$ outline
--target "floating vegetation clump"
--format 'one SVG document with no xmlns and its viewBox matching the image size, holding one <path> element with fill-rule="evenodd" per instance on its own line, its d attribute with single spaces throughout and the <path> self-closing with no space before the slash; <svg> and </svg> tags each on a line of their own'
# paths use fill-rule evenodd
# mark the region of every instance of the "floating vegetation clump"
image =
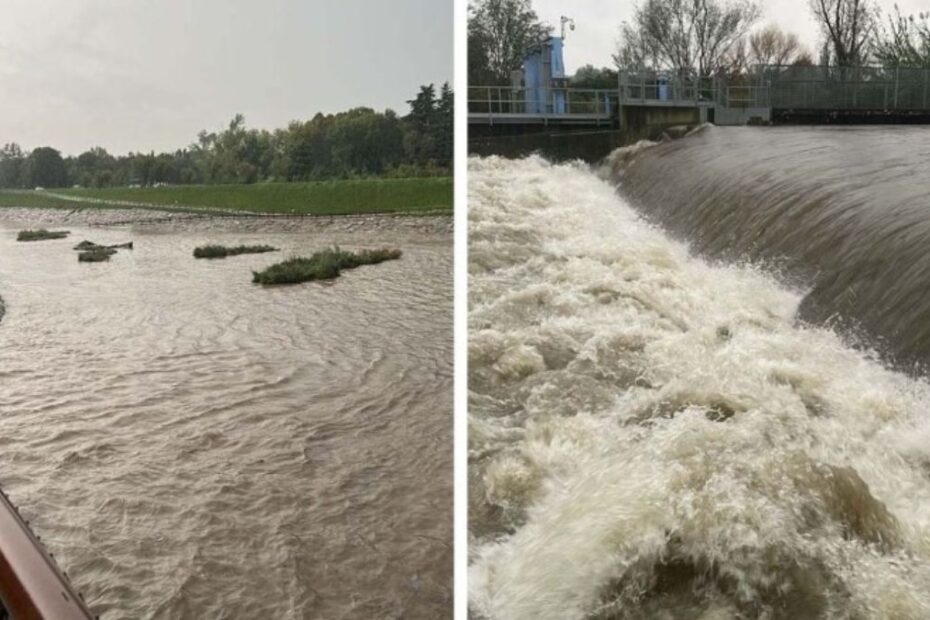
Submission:
<svg viewBox="0 0 930 620">
<path fill-rule="evenodd" d="M 99 247 L 80 252 L 78 256 L 79 262 L 102 262 L 109 261 L 110 257 L 117 252 L 115 249 L 103 247 Z"/>
<path fill-rule="evenodd" d="M 24 230 L 19 232 L 17 236 L 17 241 L 23 242 L 56 239 L 61 239 L 67 237 L 70 233 L 70 231 L 51 231 L 44 229 L 39 229 L 37 230 Z"/>
<path fill-rule="evenodd" d="M 341 250 L 338 246 L 314 253 L 310 258 L 295 257 L 276 264 L 260 272 L 253 272 L 253 282 L 263 284 L 294 284 L 313 280 L 332 279 L 338 277 L 342 269 L 350 269 L 365 265 L 375 264 L 400 258 L 402 254 L 400 250 L 387 248 L 354 252 Z"/>
<path fill-rule="evenodd" d="M 86 251 L 98 249 L 133 249 L 133 242 L 128 242 L 123 244 L 119 244 L 106 246 L 102 245 L 86 240 L 84 240 L 72 248 L 78 251 Z"/>
<path fill-rule="evenodd" d="M 243 254 L 258 253 L 263 253 L 277 251 L 277 248 L 267 245 L 256 245 L 248 246 L 244 245 L 229 247 L 218 245 L 207 245 L 195 248 L 193 254 L 195 258 L 224 258 Z"/>
</svg>

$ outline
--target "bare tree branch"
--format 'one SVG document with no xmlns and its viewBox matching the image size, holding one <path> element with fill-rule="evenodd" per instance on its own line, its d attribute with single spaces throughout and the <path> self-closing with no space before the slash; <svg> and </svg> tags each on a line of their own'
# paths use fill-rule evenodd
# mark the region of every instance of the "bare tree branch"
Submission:
<svg viewBox="0 0 930 620">
<path fill-rule="evenodd" d="M 660 66 L 684 73 L 696 72 L 701 75 L 708 75 L 726 68 L 732 48 L 741 41 L 760 14 L 759 5 L 752 0 L 645 0 L 643 4 L 636 6 L 632 23 L 623 25 L 615 59 L 618 64 L 627 64 L 631 61 L 638 66 Z"/>
<path fill-rule="evenodd" d="M 850 66 L 862 64 L 868 60 L 872 36 L 877 18 L 877 13 L 868 0 L 810 0 L 810 6 L 828 44 L 828 48 L 831 53 L 829 60 L 841 66 Z"/>
</svg>

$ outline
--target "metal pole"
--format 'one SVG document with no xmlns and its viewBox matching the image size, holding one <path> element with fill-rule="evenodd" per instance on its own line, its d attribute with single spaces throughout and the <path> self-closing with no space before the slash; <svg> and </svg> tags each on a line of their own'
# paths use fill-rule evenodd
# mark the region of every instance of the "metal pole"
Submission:
<svg viewBox="0 0 930 620">
<path fill-rule="evenodd" d="M 928 109 L 927 108 L 927 78 L 930 78 L 930 69 L 924 69 L 924 110 Z"/>
<path fill-rule="evenodd" d="M 893 102 L 894 109 L 898 109 L 898 99 L 899 77 L 899 68 L 897 65 L 895 68 L 895 78 L 894 95 Z"/>
<path fill-rule="evenodd" d="M 620 129 L 624 129 L 623 120 L 623 110 L 624 88 L 624 72 L 622 69 L 618 71 L 618 124 Z"/>
<path fill-rule="evenodd" d="M 854 82 L 853 89 L 853 93 L 852 104 L 853 108 L 857 108 L 857 97 L 859 86 L 861 83 L 861 67 L 857 67 Z"/>
</svg>

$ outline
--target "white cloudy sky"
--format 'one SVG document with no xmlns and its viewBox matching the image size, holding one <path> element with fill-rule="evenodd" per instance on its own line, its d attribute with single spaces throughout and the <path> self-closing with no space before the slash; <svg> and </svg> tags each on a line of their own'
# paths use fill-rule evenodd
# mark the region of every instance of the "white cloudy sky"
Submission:
<svg viewBox="0 0 930 620">
<path fill-rule="evenodd" d="M 97 144 L 114 152 L 171 150 L 191 143 L 200 129 L 219 129 L 237 113 L 245 114 L 248 126 L 271 128 L 282 126 L 292 119 L 310 117 L 318 111 L 333 112 L 361 105 L 407 113 L 407 103 L 421 84 L 453 80 L 453 0 L 0 0 L 0 144 L 15 140 L 27 149 L 49 144 L 73 155 Z"/>
<path fill-rule="evenodd" d="M 612 65 L 611 56 L 614 50 L 620 24 L 632 17 L 634 0 L 533 0 L 533 6 L 541 19 L 558 27 L 560 16 L 564 15 L 574 18 L 576 22 L 576 31 L 568 33 L 565 52 L 566 70 L 571 73 L 578 67 L 589 63 L 599 67 Z M 819 32 L 811 17 L 808 0 L 759 0 L 763 11 L 760 26 L 773 23 L 785 30 L 796 33 L 816 58 L 819 47 Z M 930 10 L 930 0 L 896 0 L 902 11 L 908 13 Z M 892 11 L 895 0 L 875 0 L 884 11 Z"/>
</svg>

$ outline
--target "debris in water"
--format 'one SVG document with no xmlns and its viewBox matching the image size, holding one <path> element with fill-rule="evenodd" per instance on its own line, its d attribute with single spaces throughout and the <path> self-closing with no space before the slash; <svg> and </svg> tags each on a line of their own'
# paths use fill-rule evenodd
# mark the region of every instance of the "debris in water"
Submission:
<svg viewBox="0 0 930 620">
<path fill-rule="evenodd" d="M 103 247 L 98 247 L 93 249 L 81 252 L 78 255 L 78 262 L 103 262 L 108 261 L 112 255 L 118 253 L 115 249 Z"/>
<path fill-rule="evenodd" d="M 17 241 L 23 242 L 44 240 L 59 239 L 67 237 L 70 233 L 70 231 L 51 231 L 44 229 L 39 229 L 37 230 L 24 230 L 19 232 L 17 236 Z"/>
<path fill-rule="evenodd" d="M 193 254 L 195 258 L 203 258 L 207 259 L 222 258 L 244 254 L 255 253 L 264 253 L 277 251 L 277 248 L 267 245 L 256 245 L 248 246 L 244 245 L 229 247 L 218 245 L 207 245 L 195 248 Z"/>
<path fill-rule="evenodd" d="M 72 248 L 77 251 L 85 251 L 99 249 L 133 249 L 133 242 L 129 242 L 121 244 L 109 245 L 108 246 L 97 244 L 88 240 L 84 240 Z"/>
<path fill-rule="evenodd" d="M 260 272 L 253 272 L 253 282 L 264 284 L 292 284 L 321 279 L 333 279 L 339 276 L 342 269 L 350 269 L 365 265 L 375 264 L 389 260 L 399 259 L 403 253 L 398 249 L 385 248 L 374 250 L 363 250 L 357 253 L 341 250 L 337 246 L 313 254 L 310 258 L 295 257 L 274 265 Z"/>
</svg>

